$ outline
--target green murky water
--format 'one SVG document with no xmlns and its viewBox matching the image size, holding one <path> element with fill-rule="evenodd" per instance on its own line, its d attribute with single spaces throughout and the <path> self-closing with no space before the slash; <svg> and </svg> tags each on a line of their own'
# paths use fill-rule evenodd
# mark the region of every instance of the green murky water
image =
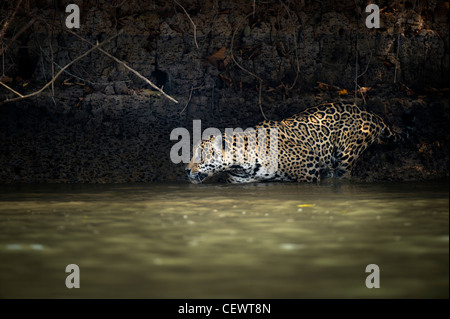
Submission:
<svg viewBox="0 0 450 319">
<path fill-rule="evenodd" d="M 383 183 L 367 184 L 331 181 L 320 185 L 285 183 L 241 185 L 210 184 L 198 185 L 184 184 L 0 186 L 0 298 L 270 298 L 449 298 L 449 195 L 447 182 L 421 183 Z M 77 264 L 80 270 L 80 288 L 67 289 L 65 283 L 68 274 L 65 270 L 68 264 Z M 369 263 L 379 266 L 380 288 L 368 289 L 365 284 L 368 274 L 364 271 Z"/>
</svg>

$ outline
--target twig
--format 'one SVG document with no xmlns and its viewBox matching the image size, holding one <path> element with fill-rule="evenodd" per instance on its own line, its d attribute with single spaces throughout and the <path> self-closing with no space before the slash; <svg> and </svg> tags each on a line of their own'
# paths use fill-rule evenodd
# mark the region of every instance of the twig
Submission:
<svg viewBox="0 0 450 319">
<path fill-rule="evenodd" d="M 369 67 L 372 56 L 372 51 L 370 51 L 370 54 L 369 59 L 366 66 L 365 70 L 360 74 L 356 77 L 358 78 L 362 76 L 368 71 L 368 67 Z"/>
<path fill-rule="evenodd" d="M 365 74 L 368 70 L 372 56 L 372 51 L 370 51 L 370 55 L 365 69 L 362 73 L 358 75 L 357 72 L 357 67 L 356 70 L 356 76 L 355 81 L 356 87 L 358 90 L 356 91 L 360 91 L 361 96 L 363 100 L 364 105 L 366 105 L 366 101 L 364 95 L 364 94 L 361 89 L 361 87 L 357 82 L 358 78 L 359 78 Z M 355 92 L 355 105 L 357 101 L 357 92 Z"/>
<path fill-rule="evenodd" d="M 262 88 L 262 83 L 263 83 L 261 79 L 259 87 L 259 93 L 258 102 L 260 110 L 265 120 L 268 120 L 263 111 L 262 106 L 262 100 L 261 96 Z"/>
<path fill-rule="evenodd" d="M 54 76 L 54 70 L 55 72 L 54 65 L 54 55 L 52 43 L 52 38 L 53 32 L 51 32 L 50 35 L 49 40 L 49 44 L 51 55 L 51 61 L 52 61 L 51 65 L 51 69 L 52 79 Z M 54 89 L 54 83 L 51 84 L 52 93 L 52 97 L 54 97 L 55 94 Z"/>
<path fill-rule="evenodd" d="M 88 83 L 92 85 L 108 85 L 112 83 L 110 82 L 94 82 L 81 77 L 74 74 L 66 70 L 63 72 L 74 78 L 84 83 Z M 51 57 L 42 49 L 41 45 L 39 45 L 39 46 L 41 53 L 43 53 L 50 63 L 52 63 Z M 53 64 L 58 68 L 61 69 L 64 68 L 54 61 L 53 60 Z M 115 81 L 118 82 L 122 82 L 127 83 L 132 81 L 130 80 L 125 80 L 123 81 Z M 43 69 L 43 73 L 45 73 L 44 71 Z"/>
<path fill-rule="evenodd" d="M 2 55 L 2 74 L 4 77 L 5 73 L 5 57 L 2 53 L 1 57 Z M 1 52 L 2 50 L 4 46 L 3 47 L 3 42 L 1 42 L 1 46 L 2 46 L 0 49 Z"/>
<path fill-rule="evenodd" d="M 212 90 L 212 95 L 211 102 L 212 100 L 211 110 L 213 113 L 214 107 L 214 96 L 215 84 L 213 81 Z"/>
<path fill-rule="evenodd" d="M 195 46 L 196 44 L 197 49 L 199 48 L 196 37 L 196 26 L 194 22 L 193 21 L 190 16 L 185 9 L 177 0 L 172 0 L 179 6 L 180 6 L 190 21 L 193 26 L 194 40 Z"/>
<path fill-rule="evenodd" d="M 219 14 L 219 7 L 218 0 L 215 0 L 215 4 L 216 10 L 215 15 L 214 15 L 212 20 L 210 30 L 209 28 L 208 32 L 204 32 L 204 39 L 202 43 L 201 44 L 201 48 L 203 48 L 208 37 L 211 32 L 212 34 L 212 32 L 214 28 L 215 21 L 217 18 Z M 213 36 L 209 37 L 210 41 L 211 41 L 212 37 Z M 211 46 L 211 42 L 210 43 Z"/>
<path fill-rule="evenodd" d="M 395 84 L 397 81 L 397 72 L 400 68 L 400 65 L 398 57 L 399 57 L 400 45 L 400 36 L 404 30 L 403 29 L 403 24 L 401 18 L 399 21 L 399 15 L 404 18 L 404 8 L 402 8 L 402 11 L 398 14 L 397 12 L 396 19 L 396 25 L 398 21 L 397 45 L 395 59 L 394 79 L 395 80 L 393 80 Z"/>
<path fill-rule="evenodd" d="M 283 84 L 284 87 L 289 90 L 293 89 L 299 77 L 300 69 L 300 64 L 298 54 L 297 35 L 295 30 L 296 30 L 294 25 L 293 30 L 294 49 L 296 61 L 296 67 L 297 67 L 296 71 L 296 75 L 294 80 L 291 86 L 287 87 Z M 290 12 L 290 8 L 284 3 L 280 0 L 280 2 L 285 9 L 289 17 L 291 23 L 293 24 L 294 21 L 292 17 Z"/>
<path fill-rule="evenodd" d="M 397 38 L 397 44 L 396 59 L 395 63 L 394 78 L 394 83 L 398 82 L 397 81 L 397 70 L 399 67 L 399 63 L 398 59 L 400 44 L 400 33 L 399 31 Z"/>
<path fill-rule="evenodd" d="M 23 98 L 23 95 L 22 95 L 14 90 L 4 83 L 0 81 L 0 84 L 7 88 L 8 89 L 22 98 Z"/>
<path fill-rule="evenodd" d="M 152 87 L 163 95 L 170 100 L 176 103 L 178 103 L 178 101 L 173 98 L 164 92 L 164 91 L 149 80 L 143 76 L 137 71 L 130 67 L 124 62 L 118 59 L 104 50 L 100 48 L 100 47 L 98 43 L 95 45 L 80 36 L 74 32 L 69 30 L 65 30 L 68 32 L 74 35 L 81 40 L 92 45 L 94 49 L 96 48 L 101 52 L 109 57 L 118 63 L 122 65 L 128 70 L 132 72 L 140 78 L 146 82 Z"/>
<path fill-rule="evenodd" d="M 64 71 L 66 69 L 76 62 L 83 58 L 89 54 L 96 49 L 118 36 L 121 32 L 120 32 L 106 40 L 90 49 L 67 64 L 55 75 L 51 81 L 46 84 L 39 90 L 34 92 L 27 95 L 22 95 L 16 98 L 8 99 L 0 102 L 0 105 L 5 104 L 3 103 L 11 102 L 35 96 L 41 93 L 53 83 Z M 8 88 L 13 92 L 17 94 L 19 94 L 18 93 L 11 89 L 2 82 L 0 80 L 0 84 Z"/>
<path fill-rule="evenodd" d="M 194 88 L 195 87 L 191 86 L 190 94 L 187 102 L 183 109 L 180 113 L 180 115 L 185 111 L 191 99 L 193 90 Z"/>
<path fill-rule="evenodd" d="M 355 93 L 354 102 L 356 105 L 357 101 L 357 96 L 358 78 L 358 37 L 356 34 L 355 56 L 355 81 L 354 79 L 355 87 Z"/>
<path fill-rule="evenodd" d="M 235 29 L 231 40 L 230 52 L 233 62 L 242 70 L 251 75 L 260 81 L 262 81 L 262 79 L 258 76 L 252 72 L 246 69 L 238 63 L 234 56 L 233 52 L 233 48 L 234 40 L 236 33 L 240 26 L 242 21 L 249 18 L 252 14 L 253 13 L 250 13 L 238 22 L 238 24 Z"/>
<path fill-rule="evenodd" d="M 123 1 L 119 4 L 120 3 L 112 4 L 113 9 L 114 8 L 118 8 L 122 7 L 122 6 L 125 2 L 126 1 L 128 0 L 121 0 Z M 116 2 L 118 2 L 117 0 Z"/>
<path fill-rule="evenodd" d="M 8 41 L 7 45 L 1 48 L 0 51 L 0 55 L 3 55 L 9 48 L 17 39 L 18 37 L 30 27 L 33 25 L 36 20 L 36 18 L 33 18 L 24 26 L 12 37 L 10 41 Z M 3 41 L 2 42 L 3 44 Z"/>
<path fill-rule="evenodd" d="M 236 33 L 239 28 L 242 21 L 249 18 L 252 14 L 252 12 L 238 22 L 238 24 L 235 29 L 231 40 L 230 52 L 232 59 L 237 66 L 244 71 L 259 80 L 260 85 L 259 88 L 259 95 L 258 102 L 260 110 L 264 118 L 267 120 L 267 118 L 264 113 L 262 109 L 261 96 L 262 87 L 263 79 L 258 76 L 252 72 L 246 69 L 238 63 L 234 56 L 233 51 L 233 46 L 234 40 Z"/>
<path fill-rule="evenodd" d="M 366 105 L 366 101 L 364 96 L 364 92 L 363 94 L 362 89 L 360 85 L 358 85 L 356 86 L 360 89 L 356 90 L 359 91 L 363 100 L 364 105 Z M 355 92 L 355 97 L 357 93 L 358 92 Z M 355 99 L 355 105 L 356 103 L 356 97 Z"/>
<path fill-rule="evenodd" d="M 5 22 L 1 31 L 0 32 L 0 41 L 4 42 L 3 41 L 3 38 L 6 33 L 7 29 L 11 23 L 15 16 L 21 4 L 22 0 L 19 0 L 17 4 L 15 9 L 10 17 L 7 18 Z"/>
</svg>

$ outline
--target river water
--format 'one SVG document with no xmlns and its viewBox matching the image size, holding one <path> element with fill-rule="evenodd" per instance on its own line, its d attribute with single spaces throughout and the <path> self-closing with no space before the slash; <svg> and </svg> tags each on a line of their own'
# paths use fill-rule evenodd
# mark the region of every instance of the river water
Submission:
<svg viewBox="0 0 450 319">
<path fill-rule="evenodd" d="M 290 183 L 267 183 L 244 185 L 210 184 L 194 185 L 182 183 L 88 185 L 18 185 L 0 186 L 0 298 L 449 298 L 449 182 L 369 183 L 330 180 L 317 185 Z M 80 288 L 66 288 L 66 278 L 77 274 L 65 271 L 68 264 L 78 265 Z M 368 288 L 365 281 L 375 282 L 379 278 L 379 288 Z M 377 264 L 378 270 L 366 272 L 366 265 Z"/>
</svg>

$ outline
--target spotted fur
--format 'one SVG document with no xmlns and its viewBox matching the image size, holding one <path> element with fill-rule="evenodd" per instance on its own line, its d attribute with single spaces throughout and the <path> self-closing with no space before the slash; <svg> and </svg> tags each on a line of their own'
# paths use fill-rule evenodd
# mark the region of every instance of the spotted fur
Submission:
<svg viewBox="0 0 450 319">
<path fill-rule="evenodd" d="M 265 121 L 256 126 L 256 135 L 250 136 L 244 132 L 235 134 L 231 137 L 212 136 L 210 139 L 201 141 L 194 149 L 194 155 L 186 169 L 190 182 L 200 183 L 209 177 L 223 171 L 228 172 L 228 182 L 237 183 L 276 181 L 318 182 L 321 178 L 330 177 L 348 177 L 355 162 L 365 149 L 375 142 L 390 138 L 394 140 L 399 139 L 399 135 L 392 132 L 380 117 L 372 113 L 362 110 L 358 106 L 340 103 L 330 103 L 309 108 L 300 113 L 280 121 Z M 276 153 L 270 153 L 270 129 L 276 129 L 278 133 L 277 139 L 278 149 Z M 260 134 L 267 136 L 264 144 L 260 141 Z M 233 153 L 224 153 L 227 148 Z"/>
</svg>

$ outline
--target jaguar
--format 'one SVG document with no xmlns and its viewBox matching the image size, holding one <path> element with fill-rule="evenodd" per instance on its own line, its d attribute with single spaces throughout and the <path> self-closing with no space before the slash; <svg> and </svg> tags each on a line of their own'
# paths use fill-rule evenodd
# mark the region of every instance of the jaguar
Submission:
<svg viewBox="0 0 450 319">
<path fill-rule="evenodd" d="M 193 183 L 201 183 L 210 177 L 221 172 L 228 172 L 227 181 L 231 183 L 241 183 L 273 181 L 318 182 L 323 178 L 335 177 L 337 178 L 350 177 L 352 168 L 359 157 L 374 142 L 382 143 L 388 140 L 398 141 L 402 137 L 388 126 L 380 116 L 362 109 L 354 104 L 338 103 L 324 104 L 308 108 L 297 114 L 279 121 L 266 120 L 256 125 L 254 130 L 249 130 L 216 136 L 212 136 L 199 142 L 194 148 L 192 160 L 186 165 L 185 170 L 189 179 Z"/>
</svg>

